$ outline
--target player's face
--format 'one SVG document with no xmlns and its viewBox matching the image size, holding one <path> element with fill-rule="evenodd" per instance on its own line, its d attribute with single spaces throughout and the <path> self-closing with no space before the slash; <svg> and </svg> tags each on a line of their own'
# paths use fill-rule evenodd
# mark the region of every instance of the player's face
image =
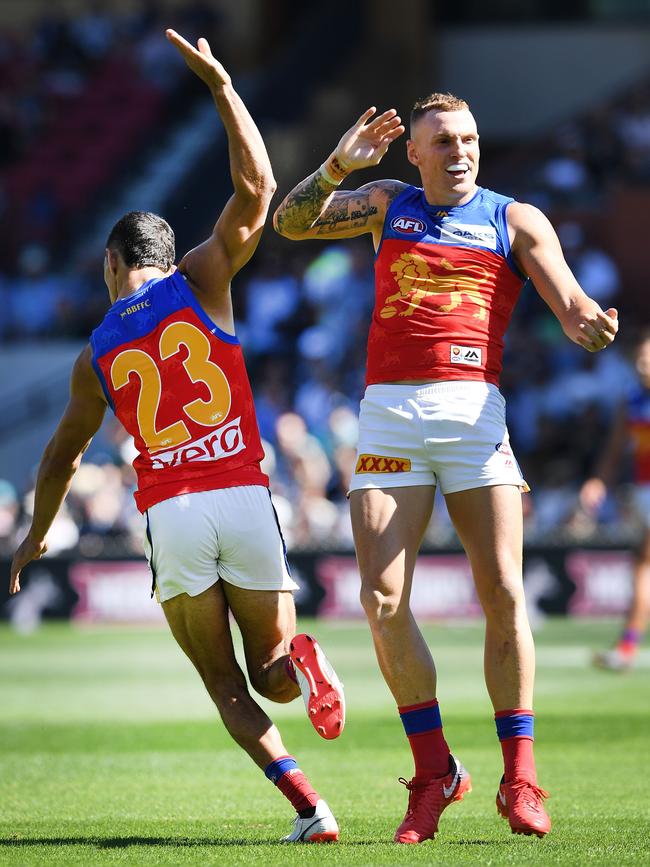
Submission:
<svg viewBox="0 0 650 867">
<path fill-rule="evenodd" d="M 636 361 L 636 368 L 642 383 L 645 388 L 650 388 L 650 339 L 643 341 L 637 350 Z"/>
<path fill-rule="evenodd" d="M 418 167 L 427 199 L 432 204 L 463 204 L 475 194 L 479 162 L 478 132 L 474 118 L 469 110 L 439 111 L 434 110 L 427 113 L 416 122 L 412 130 L 412 137 L 407 144 L 408 160 Z"/>
</svg>

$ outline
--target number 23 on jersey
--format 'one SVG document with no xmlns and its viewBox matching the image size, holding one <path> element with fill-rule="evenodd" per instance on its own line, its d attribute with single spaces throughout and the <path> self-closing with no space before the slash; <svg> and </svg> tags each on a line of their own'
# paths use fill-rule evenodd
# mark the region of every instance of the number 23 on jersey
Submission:
<svg viewBox="0 0 650 867">
<path fill-rule="evenodd" d="M 231 390 L 223 370 L 209 358 L 211 346 L 207 336 L 195 326 L 186 322 L 174 322 L 165 328 L 160 337 L 159 350 L 161 362 L 171 358 L 185 347 L 188 353 L 182 363 L 192 383 L 202 382 L 208 389 L 209 396 L 207 400 L 197 398 L 179 407 L 179 418 L 162 428 L 157 428 L 157 419 L 162 391 L 162 382 L 159 368 L 154 358 L 144 350 L 129 348 L 118 354 L 110 366 L 110 377 L 113 388 L 117 390 L 129 384 L 131 373 L 139 377 L 139 389 L 136 414 L 140 435 L 150 453 L 177 447 L 193 439 L 185 419 L 206 427 L 212 428 L 227 418 L 231 404 Z"/>
</svg>

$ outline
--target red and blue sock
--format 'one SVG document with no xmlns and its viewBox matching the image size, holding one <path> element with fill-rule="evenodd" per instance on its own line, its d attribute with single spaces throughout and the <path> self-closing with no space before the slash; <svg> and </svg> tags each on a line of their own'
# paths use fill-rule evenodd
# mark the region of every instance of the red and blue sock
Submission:
<svg viewBox="0 0 650 867">
<path fill-rule="evenodd" d="M 290 657 L 288 655 L 284 662 L 284 669 L 286 674 L 289 679 L 296 683 L 298 682 L 296 674 L 294 665 Z"/>
<path fill-rule="evenodd" d="M 286 755 L 280 757 L 269 764 L 264 770 L 266 776 L 285 796 L 291 803 L 298 814 L 305 818 L 312 816 L 320 796 L 314 791 L 313 787 L 305 775 L 298 767 L 297 762 L 293 756 Z"/>
<path fill-rule="evenodd" d="M 495 718 L 497 732 L 501 745 L 504 763 L 504 770 L 505 782 L 511 782 L 515 780 L 526 779 L 533 783 L 537 782 L 533 751 L 534 735 L 534 715 L 532 710 L 518 708 L 496 711 Z"/>
<path fill-rule="evenodd" d="M 449 772 L 449 758 L 450 750 L 444 737 L 438 701 L 435 699 L 421 704 L 398 707 L 399 714 L 411 747 L 415 764 L 415 776 L 421 778 L 443 777 Z"/>
<path fill-rule="evenodd" d="M 634 656 L 636 653 L 643 634 L 640 630 L 628 628 L 622 634 L 618 641 L 617 646 L 621 653 L 627 656 Z"/>
</svg>

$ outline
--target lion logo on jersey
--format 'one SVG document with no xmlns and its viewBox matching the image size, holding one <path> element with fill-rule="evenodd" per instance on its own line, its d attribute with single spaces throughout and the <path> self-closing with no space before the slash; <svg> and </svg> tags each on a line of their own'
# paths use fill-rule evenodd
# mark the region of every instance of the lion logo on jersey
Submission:
<svg viewBox="0 0 650 867">
<path fill-rule="evenodd" d="M 449 294 L 450 302 L 439 307 L 440 311 L 446 313 L 455 309 L 463 302 L 463 296 L 477 305 L 478 309 L 472 316 L 482 321 L 486 316 L 486 303 L 478 288 L 488 278 L 488 272 L 479 266 L 472 266 L 472 270 L 481 276 L 472 277 L 444 258 L 440 260 L 440 267 L 451 273 L 445 274 L 437 274 L 432 271 L 427 260 L 418 254 L 403 253 L 389 268 L 400 291 L 387 297 L 379 313 L 381 318 L 386 319 L 396 316 L 411 316 L 424 298 L 430 295 Z M 398 311 L 398 307 L 405 308 Z"/>
</svg>

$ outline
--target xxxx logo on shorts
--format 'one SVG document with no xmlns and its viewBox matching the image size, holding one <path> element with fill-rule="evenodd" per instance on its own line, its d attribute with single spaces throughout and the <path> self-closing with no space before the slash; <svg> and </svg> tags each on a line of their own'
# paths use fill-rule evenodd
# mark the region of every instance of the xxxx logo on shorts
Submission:
<svg viewBox="0 0 650 867">
<path fill-rule="evenodd" d="M 409 472 L 411 469 L 411 459 L 367 454 L 361 454 L 358 459 L 355 471 L 356 474 L 370 473 L 386 473 Z"/>
</svg>

